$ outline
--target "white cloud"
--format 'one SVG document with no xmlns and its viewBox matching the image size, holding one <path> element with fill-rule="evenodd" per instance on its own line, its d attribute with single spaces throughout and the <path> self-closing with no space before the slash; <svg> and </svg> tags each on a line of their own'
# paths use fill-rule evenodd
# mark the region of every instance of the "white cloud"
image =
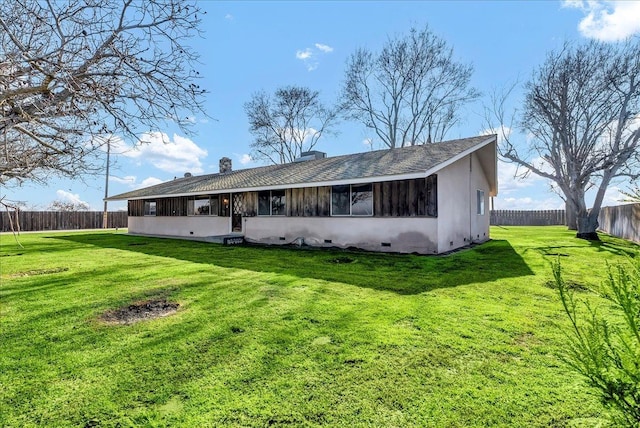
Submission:
<svg viewBox="0 0 640 428">
<path fill-rule="evenodd" d="M 499 159 L 498 162 L 498 172 L 499 194 L 504 195 L 508 195 L 519 190 L 535 186 L 539 187 L 544 186 L 550 187 L 551 181 L 530 172 L 525 168 L 509 162 Z M 534 165 L 541 166 L 543 171 L 548 167 L 542 163 L 542 158 L 537 158 L 532 161 Z"/>
<path fill-rule="evenodd" d="M 249 154 L 244 154 L 237 156 L 239 157 L 239 161 L 242 165 L 246 165 L 252 162 L 253 160 Z"/>
<path fill-rule="evenodd" d="M 306 60 L 310 59 L 313 55 L 313 53 L 310 48 L 308 48 L 303 51 L 299 50 L 296 53 L 296 58 L 302 60 Z"/>
<path fill-rule="evenodd" d="M 564 209 L 565 205 L 563 200 L 558 197 L 554 196 L 542 199 L 535 199 L 531 197 L 501 197 L 499 196 L 494 199 L 494 209 L 499 210 L 557 210 Z"/>
<path fill-rule="evenodd" d="M 122 184 L 127 184 L 131 185 L 135 183 L 136 181 L 136 176 L 129 176 L 121 177 L 113 176 L 109 176 L 109 181 L 111 181 Z"/>
<path fill-rule="evenodd" d="M 225 17 L 225 19 L 229 21 L 233 21 L 234 20 L 234 16 L 231 14 L 226 14 Z"/>
<path fill-rule="evenodd" d="M 167 134 L 158 132 L 144 133 L 140 138 L 140 143 L 134 149 L 127 147 L 124 143 L 121 152 L 124 156 L 135 159 L 142 163 L 146 162 L 150 163 L 155 167 L 163 171 L 174 173 L 183 173 L 188 172 L 195 173 L 199 173 L 203 172 L 201 159 L 207 156 L 208 152 L 197 145 L 190 139 L 174 134 L 172 142 Z"/>
<path fill-rule="evenodd" d="M 500 128 L 491 128 L 480 131 L 480 135 L 490 135 L 497 134 L 498 145 L 502 145 L 505 139 L 507 139 L 511 136 L 512 130 L 511 128 L 501 124 Z"/>
<path fill-rule="evenodd" d="M 145 179 L 140 183 L 140 184 L 135 187 L 139 188 L 143 188 L 152 186 L 158 184 L 163 183 L 163 180 L 159 179 L 155 177 L 149 177 Z"/>
<path fill-rule="evenodd" d="M 610 185 L 605 192 L 602 203 L 602 207 L 609 206 L 614 206 L 626 204 L 625 200 L 627 197 L 622 193 L 622 189 L 616 185 Z M 591 201 L 595 199 L 596 190 L 595 188 L 588 192 L 587 197 L 591 205 L 594 203 Z"/>
<path fill-rule="evenodd" d="M 313 48 L 308 47 L 303 50 L 296 51 L 296 58 L 302 61 L 305 65 L 308 71 L 313 71 L 318 68 L 319 64 L 318 56 L 326 54 L 333 52 L 333 48 L 325 44 L 315 43 Z"/>
<path fill-rule="evenodd" d="M 372 138 L 365 138 L 362 142 L 362 144 L 368 147 L 372 147 L 373 142 Z"/>
<path fill-rule="evenodd" d="M 329 53 L 333 52 L 333 48 L 325 44 L 317 43 L 316 42 L 315 46 L 317 49 L 325 53 Z"/>
<path fill-rule="evenodd" d="M 567 8 L 576 8 L 582 10 L 585 15 L 578 25 L 578 29 L 583 36 L 607 42 L 617 41 L 622 40 L 635 34 L 640 33 L 640 1 L 589 0 L 585 1 L 571 0 L 566 0 L 561 4 Z"/>
<path fill-rule="evenodd" d="M 56 194 L 59 200 L 66 202 L 70 202 L 74 204 L 75 205 L 83 205 L 90 206 L 89 202 L 84 201 L 80 198 L 79 194 L 76 194 L 62 190 L 61 189 L 56 191 Z"/>
</svg>

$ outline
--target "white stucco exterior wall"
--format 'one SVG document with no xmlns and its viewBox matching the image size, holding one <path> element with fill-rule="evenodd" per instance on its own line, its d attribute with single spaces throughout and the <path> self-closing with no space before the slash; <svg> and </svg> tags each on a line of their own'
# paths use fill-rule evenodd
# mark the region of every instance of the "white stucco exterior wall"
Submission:
<svg viewBox="0 0 640 428">
<path fill-rule="evenodd" d="M 489 188 L 487 178 L 476 155 L 473 153 L 438 171 L 438 253 L 454 250 L 474 242 L 482 242 L 489 239 Z M 477 190 L 483 190 L 485 194 L 485 213 L 482 217 L 477 215 Z"/>
<path fill-rule="evenodd" d="M 472 242 L 483 242 L 489 239 L 490 213 L 490 199 L 489 182 L 476 153 L 470 155 L 472 159 L 470 197 L 470 212 L 469 212 L 471 228 L 470 229 L 470 237 Z M 484 213 L 478 215 L 477 196 L 478 189 L 484 191 Z"/>
<path fill-rule="evenodd" d="M 231 221 L 230 217 L 206 216 L 186 216 L 174 217 L 152 216 L 137 217 L 128 216 L 128 232 L 136 234 L 161 235 L 166 236 L 204 237 L 229 234 L 230 230 Z"/>
<path fill-rule="evenodd" d="M 279 217 L 245 217 L 244 228 L 245 238 L 250 241 L 272 244 L 286 244 L 294 242 L 296 239 L 303 238 L 306 244 L 317 246 L 354 247 L 371 251 L 401 252 L 406 253 L 416 252 L 424 254 L 433 254 L 437 252 L 437 219 L 420 217 Z"/>
<path fill-rule="evenodd" d="M 450 165 L 437 173 L 438 177 L 438 253 L 447 252 L 468 244 L 469 230 L 469 157 L 467 156 Z"/>
</svg>

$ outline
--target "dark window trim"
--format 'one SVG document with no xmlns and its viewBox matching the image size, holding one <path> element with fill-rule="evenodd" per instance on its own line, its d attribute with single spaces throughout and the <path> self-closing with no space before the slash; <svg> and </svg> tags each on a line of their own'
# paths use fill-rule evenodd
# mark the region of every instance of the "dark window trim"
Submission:
<svg viewBox="0 0 640 428">
<path fill-rule="evenodd" d="M 144 203 L 143 212 L 143 216 L 149 216 L 149 217 L 158 215 L 157 214 L 157 201 L 155 200 L 145 200 Z M 153 213 L 151 213 L 151 207 L 153 203 Z M 146 209 L 148 205 L 149 209 Z"/>
<path fill-rule="evenodd" d="M 485 208 L 485 196 L 484 198 L 485 191 L 481 189 L 477 189 L 476 198 L 477 207 L 476 214 L 479 216 L 484 216 L 486 211 Z"/>
<path fill-rule="evenodd" d="M 373 217 L 375 213 L 374 212 L 374 188 L 373 183 L 363 183 L 361 184 L 337 185 L 331 186 L 330 203 L 330 217 Z M 371 214 L 353 214 L 353 186 L 357 187 L 364 186 L 369 186 L 371 195 L 370 201 L 371 205 Z M 333 196 L 335 187 L 342 187 L 344 186 L 348 186 L 348 198 L 349 214 L 334 214 L 334 200 Z"/>
<path fill-rule="evenodd" d="M 285 188 L 280 190 L 266 190 L 257 192 L 257 201 L 256 212 L 257 216 L 262 217 L 282 217 L 286 216 L 287 208 L 287 198 Z M 269 214 L 260 213 L 260 198 L 262 193 L 264 198 L 264 193 L 268 193 L 269 210 Z M 284 204 L 282 204 L 282 213 L 278 214 L 274 214 L 274 197 L 284 198 Z M 274 195 L 274 192 L 278 193 L 278 195 Z"/>
<path fill-rule="evenodd" d="M 220 216 L 220 194 L 213 194 L 215 195 L 210 195 L 192 196 L 188 197 L 187 202 L 187 216 L 192 217 Z M 209 214 L 195 214 L 195 200 L 204 200 L 209 199 Z M 217 204 L 217 209 L 215 213 L 214 212 L 212 203 L 213 199 L 217 199 L 218 203 Z M 190 208 L 191 203 L 194 203 L 193 208 L 194 213 L 190 213 Z"/>
</svg>

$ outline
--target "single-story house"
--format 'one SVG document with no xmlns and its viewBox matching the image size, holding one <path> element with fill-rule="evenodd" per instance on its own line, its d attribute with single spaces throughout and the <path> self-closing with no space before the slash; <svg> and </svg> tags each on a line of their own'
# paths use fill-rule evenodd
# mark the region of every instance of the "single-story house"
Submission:
<svg viewBox="0 0 640 428">
<path fill-rule="evenodd" d="M 182 178 L 110 197 L 109 201 L 128 200 L 128 231 L 132 234 L 174 237 L 205 238 L 228 235 L 241 237 L 248 242 L 271 244 L 304 243 L 308 245 L 346 248 L 351 247 L 375 251 L 437 254 L 489 239 L 489 197 L 497 195 L 497 136 L 488 135 L 429 144 L 331 157 L 319 152 L 308 152 L 293 163 L 266 166 L 233 171 L 230 158 L 220 159 L 220 173 L 197 176 L 186 175 Z"/>
</svg>

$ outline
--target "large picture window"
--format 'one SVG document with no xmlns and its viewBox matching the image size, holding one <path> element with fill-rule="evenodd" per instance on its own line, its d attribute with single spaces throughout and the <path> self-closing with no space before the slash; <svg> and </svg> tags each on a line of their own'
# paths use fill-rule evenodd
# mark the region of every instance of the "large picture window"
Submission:
<svg viewBox="0 0 640 428">
<path fill-rule="evenodd" d="M 144 215 L 147 216 L 155 216 L 156 214 L 156 201 L 145 201 L 144 204 Z"/>
<path fill-rule="evenodd" d="M 362 185 L 341 185 L 332 187 L 331 202 L 331 216 L 373 216 L 373 195 L 372 184 L 364 184 Z"/>
<path fill-rule="evenodd" d="M 286 196 L 284 190 L 274 190 L 272 191 L 262 191 L 258 193 L 258 215 L 263 216 L 282 216 L 286 215 Z"/>
<path fill-rule="evenodd" d="M 191 216 L 206 215 L 211 215 L 215 216 L 219 215 L 219 195 L 213 195 L 211 196 L 198 196 L 188 200 L 187 215 Z"/>
<path fill-rule="evenodd" d="M 351 216 L 373 216 L 373 193 L 371 184 L 366 184 L 364 185 L 351 185 Z"/>
<path fill-rule="evenodd" d="M 331 216 L 346 216 L 350 215 L 350 185 L 343 185 L 339 186 L 332 186 L 331 203 Z"/>
</svg>

